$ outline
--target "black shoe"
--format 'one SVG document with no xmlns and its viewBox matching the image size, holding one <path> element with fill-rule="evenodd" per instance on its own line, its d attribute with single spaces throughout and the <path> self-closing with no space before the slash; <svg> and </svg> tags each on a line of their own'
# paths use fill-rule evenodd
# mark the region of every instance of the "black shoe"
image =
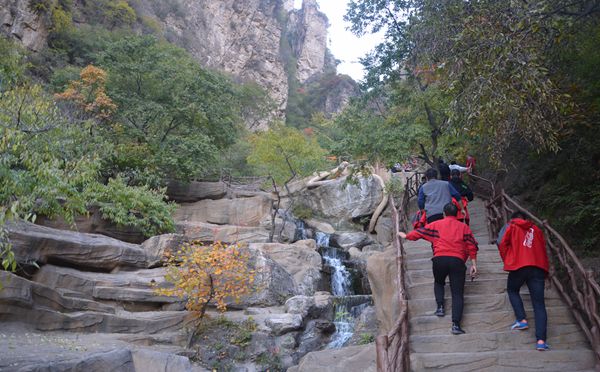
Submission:
<svg viewBox="0 0 600 372">
<path fill-rule="evenodd" d="M 445 316 L 445 312 L 444 307 L 443 305 L 439 305 L 437 309 L 434 314 L 439 317 L 441 317 Z"/>
<path fill-rule="evenodd" d="M 459 323 L 455 322 L 454 321 L 451 329 L 451 333 L 455 335 L 465 334 L 465 331 L 461 328 Z"/>
</svg>

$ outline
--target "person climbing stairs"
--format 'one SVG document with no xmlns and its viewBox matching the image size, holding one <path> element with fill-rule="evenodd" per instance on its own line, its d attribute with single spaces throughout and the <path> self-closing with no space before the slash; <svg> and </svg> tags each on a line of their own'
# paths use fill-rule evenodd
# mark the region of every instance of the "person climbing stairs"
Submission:
<svg viewBox="0 0 600 372">
<path fill-rule="evenodd" d="M 478 257 L 478 277 L 473 281 L 467 278 L 465 287 L 463 327 L 467 334 L 454 335 L 449 332 L 449 319 L 435 315 L 436 305 L 434 298 L 431 256 L 431 245 L 424 241 L 405 241 L 408 298 L 410 331 L 409 342 L 411 371 L 437 370 L 460 371 L 524 371 L 533 370 L 556 371 L 593 371 L 598 362 L 585 336 L 573 317 L 569 308 L 554 289 L 546 290 L 546 304 L 548 312 L 548 342 L 553 349 L 544 353 L 535 349 L 534 322 L 531 316 L 529 330 L 510 330 L 516 320 L 506 292 L 507 273 L 502 270 L 502 262 L 495 244 L 482 244 L 489 240 L 486 227 L 484 202 L 477 199 L 470 204 L 471 228 L 479 244 Z M 525 286 L 522 291 L 527 313 L 532 313 L 531 302 Z M 451 300 L 447 289 L 446 308 L 451 308 Z"/>
</svg>

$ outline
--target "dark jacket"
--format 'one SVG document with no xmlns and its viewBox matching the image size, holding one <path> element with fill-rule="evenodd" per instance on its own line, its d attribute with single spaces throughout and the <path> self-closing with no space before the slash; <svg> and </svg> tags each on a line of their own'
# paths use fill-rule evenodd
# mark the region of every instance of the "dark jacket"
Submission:
<svg viewBox="0 0 600 372">
<path fill-rule="evenodd" d="M 468 201 L 472 201 L 474 197 L 472 191 L 469 186 L 462 181 L 462 179 L 458 178 L 452 178 L 449 182 L 461 195 L 462 197 L 466 197 Z"/>
</svg>

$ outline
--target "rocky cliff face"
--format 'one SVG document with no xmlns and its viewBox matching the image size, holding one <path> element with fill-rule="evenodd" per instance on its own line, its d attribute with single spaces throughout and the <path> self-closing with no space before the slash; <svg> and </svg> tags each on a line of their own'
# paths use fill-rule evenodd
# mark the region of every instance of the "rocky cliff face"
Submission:
<svg viewBox="0 0 600 372">
<path fill-rule="evenodd" d="M 48 26 L 44 19 L 31 11 L 28 6 L 28 1 L 20 0 L 0 0 L 0 12 L 1 32 L 18 40 L 27 48 L 34 51 L 40 51 L 45 47 L 48 35 Z"/>
<path fill-rule="evenodd" d="M 297 59 L 296 76 L 299 82 L 304 83 L 312 77 L 319 74 L 323 73 L 326 67 L 327 37 L 328 20 L 326 16 L 320 12 L 316 0 L 304 0 L 303 5 L 301 9 L 290 13 L 290 21 L 288 24 L 288 30 L 290 34 L 295 36 L 292 39 L 292 48 Z"/>
<path fill-rule="evenodd" d="M 154 0 L 140 0 L 135 6 L 139 19 L 154 19 L 159 25 L 167 39 L 185 48 L 204 66 L 229 73 L 240 81 L 255 82 L 267 91 L 274 104 L 271 118 L 285 119 L 290 78 L 302 83 L 314 82 L 327 71 L 335 70 L 333 58 L 328 58 L 327 43 L 328 18 L 320 12 L 316 0 L 304 0 L 301 10 L 293 8 L 294 0 L 219 0 L 172 0 L 164 3 Z M 41 51 L 47 43 L 50 26 L 45 16 L 39 16 L 28 9 L 29 0 L 0 0 L 0 19 L 2 23 L 2 32 L 19 40 L 26 47 L 35 51 Z M 330 113 L 339 111 L 339 104 L 333 102 L 346 102 L 346 98 L 332 97 L 325 110 Z M 265 129 L 269 120 L 262 120 L 249 125 L 252 130 Z M 82 6 L 76 0 L 73 7 Z M 84 18 L 77 22 L 87 22 Z"/>
</svg>

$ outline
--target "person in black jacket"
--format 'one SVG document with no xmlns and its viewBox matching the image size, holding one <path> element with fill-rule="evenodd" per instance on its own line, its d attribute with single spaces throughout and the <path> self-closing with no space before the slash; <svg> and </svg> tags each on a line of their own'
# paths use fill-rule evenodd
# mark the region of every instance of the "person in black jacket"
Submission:
<svg viewBox="0 0 600 372">
<path fill-rule="evenodd" d="M 449 165 L 445 163 L 443 159 L 440 158 L 438 162 L 438 170 L 440 175 L 440 179 L 444 181 L 449 181 L 450 177 L 450 169 Z"/>
<path fill-rule="evenodd" d="M 455 189 L 460 193 L 462 197 L 466 197 L 469 202 L 473 200 L 474 196 L 472 191 L 468 185 L 461 179 L 461 175 L 459 170 L 453 169 L 451 172 L 451 177 L 450 182 Z"/>
</svg>

